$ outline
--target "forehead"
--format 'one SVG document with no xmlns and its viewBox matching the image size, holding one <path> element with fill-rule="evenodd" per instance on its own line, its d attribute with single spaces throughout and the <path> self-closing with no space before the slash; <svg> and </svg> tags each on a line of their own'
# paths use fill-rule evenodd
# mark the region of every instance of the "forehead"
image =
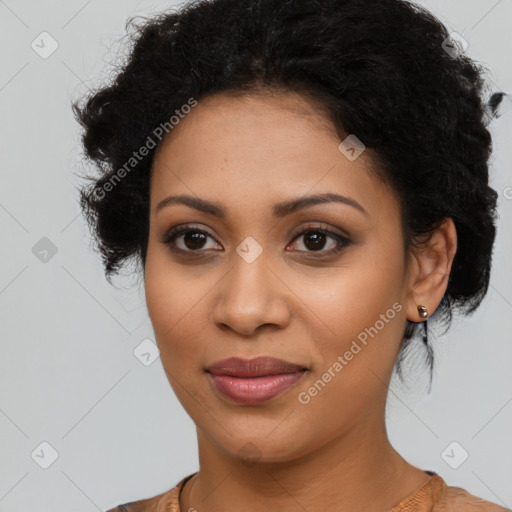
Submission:
<svg viewBox="0 0 512 512">
<path fill-rule="evenodd" d="M 332 124 L 323 113 L 319 105 L 296 93 L 273 92 L 261 92 L 246 94 L 227 93 L 213 95 L 201 100 L 190 112 L 182 117 L 160 144 L 157 150 L 156 161 L 163 156 L 177 157 L 176 153 L 180 153 L 180 158 L 186 152 L 189 159 L 195 156 L 199 158 L 204 157 L 206 152 L 211 155 L 216 148 L 225 156 L 243 152 L 247 154 L 259 153 L 259 157 L 263 158 L 269 154 L 264 151 L 270 150 L 272 154 L 305 150 L 310 149 L 296 143 L 314 137 L 316 145 L 320 141 L 325 143 L 336 143 L 338 137 Z M 326 135 L 332 140 L 327 142 Z"/>
<path fill-rule="evenodd" d="M 378 180 L 372 170 L 373 162 L 370 151 L 366 150 L 352 162 L 338 148 L 341 140 L 332 123 L 318 105 L 295 93 L 259 93 L 245 96 L 216 95 L 200 101 L 173 129 L 158 147 L 153 164 L 151 183 L 151 204 L 153 208 L 169 194 L 191 194 L 227 205 L 227 210 L 254 207 L 268 208 L 268 203 L 312 193 L 336 193 L 349 195 L 375 212 L 389 206 L 391 190 Z"/>
</svg>

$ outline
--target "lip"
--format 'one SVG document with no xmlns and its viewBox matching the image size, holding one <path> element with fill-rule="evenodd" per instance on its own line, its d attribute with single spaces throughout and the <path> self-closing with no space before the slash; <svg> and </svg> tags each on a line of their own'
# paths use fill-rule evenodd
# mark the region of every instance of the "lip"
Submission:
<svg viewBox="0 0 512 512">
<path fill-rule="evenodd" d="M 265 357 L 259 357 L 248 360 L 237 358 L 231 358 L 220 361 L 212 365 L 206 370 L 210 381 L 218 392 L 235 403 L 247 405 L 257 405 L 273 399 L 282 394 L 297 383 L 308 370 L 303 366 L 280 359 Z"/>
<path fill-rule="evenodd" d="M 245 359 L 234 357 L 219 361 L 208 367 L 207 371 L 212 374 L 219 375 L 226 375 L 243 378 L 276 375 L 287 373 L 291 373 L 307 369 L 306 367 L 280 359 L 262 356 L 251 359 Z"/>
</svg>

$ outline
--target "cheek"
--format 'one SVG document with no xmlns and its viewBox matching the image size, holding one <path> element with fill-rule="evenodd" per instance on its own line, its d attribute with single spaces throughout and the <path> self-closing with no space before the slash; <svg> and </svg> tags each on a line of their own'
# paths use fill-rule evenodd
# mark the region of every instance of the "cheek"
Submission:
<svg viewBox="0 0 512 512">
<path fill-rule="evenodd" d="M 323 373 L 337 361 L 338 356 L 346 356 L 347 363 L 343 370 L 344 378 L 336 381 L 332 388 L 349 386 L 360 383 L 362 374 L 361 369 L 365 369 L 365 379 L 370 368 L 379 375 L 386 375 L 391 372 L 400 344 L 405 326 L 405 309 L 403 305 L 404 292 L 402 275 L 403 267 L 398 256 L 399 250 L 391 251 L 390 247 L 385 248 L 376 244 L 364 251 L 359 251 L 356 257 L 345 260 L 344 265 L 335 272 L 324 276 L 320 279 L 317 275 L 308 280 L 295 281 L 300 284 L 300 289 L 295 288 L 297 295 L 306 298 L 305 303 L 309 311 L 310 321 L 320 327 L 319 331 L 309 334 L 314 342 L 319 359 L 318 372 Z"/>
<path fill-rule="evenodd" d="M 165 264 L 165 259 L 157 253 L 148 249 L 145 277 L 145 292 L 147 308 L 159 347 L 161 352 L 165 351 L 168 344 L 166 340 L 174 338 L 180 322 L 186 319 L 187 307 L 188 302 L 186 288 L 183 287 L 179 273 L 172 272 L 170 264 Z"/>
<path fill-rule="evenodd" d="M 211 417 L 205 414 L 201 404 L 208 403 L 210 399 L 203 375 L 204 360 L 204 348 L 201 344 L 204 339 L 208 312 L 204 298 L 210 288 L 198 276 L 193 279 L 186 276 L 167 262 L 147 257 L 145 287 L 147 307 L 160 353 L 161 362 L 168 381 L 179 402 L 195 423 L 211 429 Z"/>
<path fill-rule="evenodd" d="M 200 339 L 199 333 L 194 330 L 198 327 L 195 308 L 191 308 L 187 295 L 176 290 L 181 290 L 180 279 L 175 276 L 171 277 L 151 271 L 146 280 L 146 299 L 148 310 L 155 335 L 156 343 L 160 352 L 161 363 L 169 383 L 176 396 L 184 408 L 190 415 L 194 417 L 194 402 L 188 394 L 192 391 L 194 396 L 197 396 L 197 390 L 192 390 L 196 384 L 192 377 L 196 378 L 201 369 L 201 350 L 198 344 Z"/>
<path fill-rule="evenodd" d="M 320 287 L 309 286 L 308 304 L 313 312 L 308 321 L 324 326 L 310 336 L 314 343 L 316 359 L 311 376 L 297 391 L 297 400 L 303 414 L 309 418 L 311 429 L 328 435 L 324 418 L 329 417 L 332 424 L 331 435 L 339 429 L 346 429 L 366 415 L 381 413 L 387 390 L 385 383 L 392 371 L 400 343 L 404 325 L 404 309 L 400 302 L 400 293 L 391 274 L 382 272 L 378 269 L 367 267 L 365 272 L 346 272 Z"/>
<path fill-rule="evenodd" d="M 190 299 L 188 290 L 194 290 L 184 280 L 183 275 L 169 259 L 169 255 L 153 241 L 149 242 L 145 268 L 145 294 L 148 311 L 156 336 L 167 336 L 172 335 L 174 328 L 186 315 Z"/>
<path fill-rule="evenodd" d="M 334 336 L 338 335 L 343 338 L 353 335 L 375 323 L 388 310 L 393 307 L 393 303 L 402 301 L 403 291 L 401 286 L 400 265 L 377 265 L 374 260 L 367 261 L 367 257 L 361 256 L 357 262 L 351 263 L 336 271 L 324 276 L 315 275 L 308 279 L 295 279 L 294 290 L 299 297 L 303 298 L 305 305 L 322 321 L 324 325 L 331 328 L 329 332 Z M 395 317 L 396 308 L 390 314 Z"/>
<path fill-rule="evenodd" d="M 204 333 L 207 328 L 206 322 L 210 319 L 207 303 L 208 295 L 215 283 L 206 274 L 200 275 L 193 272 L 180 272 L 179 268 L 169 262 L 168 257 L 152 254 L 148 251 L 146 263 L 145 290 L 146 302 L 161 358 L 165 370 L 177 376 L 195 368 L 202 369 L 202 352 L 200 344 L 205 337 Z"/>
</svg>

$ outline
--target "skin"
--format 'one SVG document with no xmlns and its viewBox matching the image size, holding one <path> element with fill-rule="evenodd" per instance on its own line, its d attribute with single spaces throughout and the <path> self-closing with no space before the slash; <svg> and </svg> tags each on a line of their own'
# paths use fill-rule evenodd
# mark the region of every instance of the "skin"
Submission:
<svg viewBox="0 0 512 512">
<path fill-rule="evenodd" d="M 178 398 L 196 425 L 200 464 L 199 474 L 187 483 L 179 499 L 182 512 L 194 508 L 200 512 L 247 510 L 254 512 L 274 510 L 300 511 L 387 510 L 415 491 L 430 478 L 424 471 L 406 462 L 392 447 L 386 434 L 385 406 L 389 383 L 407 319 L 419 323 L 418 304 L 426 305 L 430 316 L 443 298 L 457 245 L 454 223 L 447 218 L 425 247 L 409 254 L 404 249 L 399 203 L 392 189 L 374 176 L 370 149 L 351 162 L 339 150 L 340 139 L 330 122 L 312 102 L 295 93 L 259 92 L 237 97 L 219 94 L 200 101 L 158 147 L 153 166 L 150 191 L 150 228 L 145 274 L 146 303 L 167 377 Z M 205 368 L 217 361 L 233 356 L 250 358 L 264 355 L 285 359 L 310 369 L 294 387 L 261 406 L 236 405 L 219 395 L 210 384 Z M 350 348 L 353 341 L 398 302 L 400 309 L 361 349 L 306 405 L 299 402 L 298 394 L 306 391 Z M 367 213 L 345 204 L 331 202 L 313 206 L 275 219 L 271 207 L 278 202 L 319 193 L 339 193 L 358 201 Z M 168 196 L 185 194 L 215 202 L 226 211 L 224 219 L 174 203 L 157 210 L 157 205 Z M 202 246 L 180 235 L 173 244 L 187 253 L 179 254 L 161 240 L 171 228 L 186 223 L 209 234 Z M 337 255 L 326 255 L 338 243 L 329 235 L 317 250 L 311 249 L 311 232 L 295 237 L 305 227 L 312 229 L 323 227 L 347 236 L 350 241 Z M 263 249 L 259 257 L 249 264 L 235 250 L 250 235 Z"/>
</svg>

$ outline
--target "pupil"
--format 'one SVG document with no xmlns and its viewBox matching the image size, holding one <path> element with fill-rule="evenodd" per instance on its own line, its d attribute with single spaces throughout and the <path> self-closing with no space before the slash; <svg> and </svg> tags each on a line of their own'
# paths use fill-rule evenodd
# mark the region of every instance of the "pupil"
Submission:
<svg viewBox="0 0 512 512">
<path fill-rule="evenodd" d="M 204 246 L 205 235 L 201 233 L 187 233 L 189 234 L 185 234 L 184 239 L 185 245 L 190 249 L 198 249 L 202 247 L 203 244 Z M 187 243 L 190 241 L 192 243 Z"/>
<path fill-rule="evenodd" d="M 325 237 L 327 236 L 323 233 L 319 232 L 314 232 L 313 234 L 309 235 L 306 236 L 306 239 L 305 244 L 307 248 L 313 250 L 317 249 L 322 248 L 325 242 Z M 313 243 L 311 245 L 307 242 L 313 239 Z"/>
</svg>

